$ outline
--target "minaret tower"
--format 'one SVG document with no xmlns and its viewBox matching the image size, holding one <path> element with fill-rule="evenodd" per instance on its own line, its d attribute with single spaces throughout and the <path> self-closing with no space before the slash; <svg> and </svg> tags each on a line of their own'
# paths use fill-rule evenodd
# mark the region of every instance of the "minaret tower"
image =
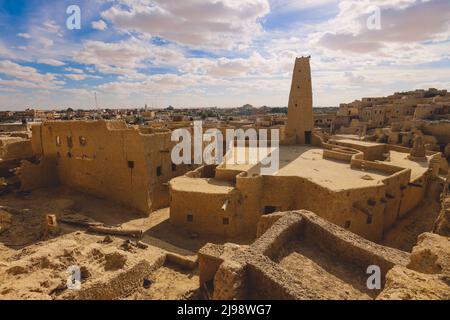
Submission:
<svg viewBox="0 0 450 320">
<path fill-rule="evenodd" d="M 286 130 L 286 144 L 311 144 L 312 132 L 314 127 L 313 114 L 313 102 L 310 61 L 310 57 L 302 57 L 300 58 L 296 58 L 293 75 L 288 107 L 288 118 Z"/>
</svg>

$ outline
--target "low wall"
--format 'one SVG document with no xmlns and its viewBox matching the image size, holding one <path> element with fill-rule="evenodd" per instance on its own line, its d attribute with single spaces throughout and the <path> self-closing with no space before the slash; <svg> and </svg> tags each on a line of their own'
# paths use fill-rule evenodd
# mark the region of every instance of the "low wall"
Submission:
<svg viewBox="0 0 450 320">
<path fill-rule="evenodd" d="M 379 160 L 383 159 L 383 155 L 386 151 L 386 146 L 385 144 L 363 145 L 357 144 L 355 143 L 345 142 L 338 140 L 332 140 L 331 143 L 336 145 L 339 146 L 343 146 L 358 150 L 364 153 L 364 159 L 372 161 Z"/>
<path fill-rule="evenodd" d="M 275 258 L 282 248 L 290 242 L 299 239 L 313 243 L 329 255 L 335 256 L 343 263 L 349 263 L 358 267 L 365 271 L 370 265 L 378 265 L 381 269 L 383 278 L 394 265 L 407 266 L 410 254 L 399 250 L 381 246 L 364 239 L 321 218 L 311 212 L 302 210 L 277 214 L 278 220 L 257 240 L 250 247 L 227 244 L 222 246 L 218 245 L 208 244 L 199 251 L 199 263 L 200 285 L 202 289 L 214 280 L 209 290 L 213 290 L 212 299 L 254 299 L 271 300 L 316 299 L 324 297 L 294 279 L 291 273 L 269 258 Z"/>
<path fill-rule="evenodd" d="M 218 180 L 227 181 L 236 181 L 236 176 L 243 172 L 240 170 L 232 170 L 225 168 L 219 166 L 219 167 L 216 168 L 215 178 Z"/>
<path fill-rule="evenodd" d="M 323 152 L 323 158 L 328 159 L 332 159 L 340 161 L 349 162 L 350 162 L 354 154 L 340 152 L 332 150 L 324 149 Z"/>
<path fill-rule="evenodd" d="M 370 161 L 355 159 L 354 157 L 351 161 L 351 168 L 365 169 L 379 171 L 390 175 L 399 172 L 403 170 L 408 170 L 401 167 L 396 166 L 384 163 Z"/>
<path fill-rule="evenodd" d="M 406 266 L 409 262 L 409 254 L 405 252 L 395 249 L 386 247 L 376 244 L 325 221 L 316 216 L 312 213 L 307 212 L 303 214 L 306 216 L 305 233 L 305 237 L 312 241 L 324 250 L 330 252 L 343 259 L 359 266 L 365 270 L 371 265 L 379 265 L 384 276 L 394 265 L 401 265 Z"/>
</svg>

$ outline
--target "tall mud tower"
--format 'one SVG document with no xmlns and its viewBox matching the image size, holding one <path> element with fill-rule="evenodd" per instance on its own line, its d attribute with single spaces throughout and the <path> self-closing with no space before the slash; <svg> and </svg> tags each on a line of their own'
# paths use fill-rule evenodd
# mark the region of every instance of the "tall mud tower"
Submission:
<svg viewBox="0 0 450 320">
<path fill-rule="evenodd" d="M 287 144 L 311 144 L 312 132 L 314 127 L 313 124 L 313 102 L 310 61 L 310 57 L 302 57 L 300 58 L 296 58 L 294 69 L 288 107 L 288 118 L 286 130 L 286 140 Z"/>
</svg>

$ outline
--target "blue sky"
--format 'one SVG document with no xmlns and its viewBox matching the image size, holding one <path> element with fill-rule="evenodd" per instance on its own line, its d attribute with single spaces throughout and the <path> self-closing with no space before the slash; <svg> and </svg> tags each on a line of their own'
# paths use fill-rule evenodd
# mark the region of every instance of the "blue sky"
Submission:
<svg viewBox="0 0 450 320">
<path fill-rule="evenodd" d="M 287 105 L 292 68 L 296 56 L 312 55 L 314 102 L 316 106 L 333 106 L 365 96 L 385 95 L 398 91 L 432 87 L 450 90 L 450 1 L 446 0 L 205 0 L 111 0 L 107 1 L 23 0 L 0 0 L 0 110 L 14 110 L 28 107 L 48 109 L 77 108 L 92 108 L 96 91 L 100 107 L 163 107 L 170 105 L 181 107 L 231 107 L 245 104 L 279 106 Z M 67 9 L 71 5 L 78 5 L 81 11 L 81 30 L 70 30 L 66 27 Z"/>
</svg>

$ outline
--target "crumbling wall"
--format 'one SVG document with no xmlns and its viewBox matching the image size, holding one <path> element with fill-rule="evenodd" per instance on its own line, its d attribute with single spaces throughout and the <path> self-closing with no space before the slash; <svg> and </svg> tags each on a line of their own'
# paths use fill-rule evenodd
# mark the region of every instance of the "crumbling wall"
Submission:
<svg viewBox="0 0 450 320">
<path fill-rule="evenodd" d="M 328 250 L 344 260 L 350 261 L 354 264 L 358 265 L 365 270 L 368 266 L 373 265 L 379 266 L 384 276 L 394 265 L 406 265 L 409 260 L 409 254 L 399 250 L 382 246 L 360 237 L 320 218 L 312 213 L 308 212 L 301 212 L 307 219 L 305 226 L 305 237 L 312 241 L 324 250 Z"/>
<path fill-rule="evenodd" d="M 443 190 L 441 197 L 441 211 L 435 223 L 433 232 L 445 236 L 450 237 L 450 173 L 449 173 L 445 184 Z"/>
<path fill-rule="evenodd" d="M 266 300 L 289 299 L 324 299 L 323 293 L 315 291 L 314 287 L 310 286 L 307 278 L 297 282 L 293 277 L 290 271 L 286 270 L 273 259 L 288 242 L 298 239 L 304 239 L 313 243 L 334 256 L 341 262 L 347 261 L 364 269 L 371 265 L 376 265 L 380 266 L 383 278 L 389 270 L 395 266 L 405 267 L 409 261 L 409 253 L 377 245 L 331 223 L 310 212 L 302 210 L 277 214 L 278 219 L 264 234 L 249 247 L 226 244 L 224 246 L 208 244 L 199 251 L 200 288 L 208 288 L 209 297 L 215 299 L 261 299 Z"/>
<path fill-rule="evenodd" d="M 170 160 L 170 154 L 172 143 L 170 139 L 170 132 L 166 132 L 144 135 L 137 129 L 128 128 L 124 122 L 120 121 L 67 121 L 61 122 L 51 121 L 32 127 L 33 135 L 32 149 L 42 159 L 54 162 L 59 182 L 68 186 L 96 196 L 113 200 L 135 208 L 146 213 L 168 205 L 169 201 L 167 182 L 174 176 L 183 174 L 186 170 L 185 166 L 174 166 Z M 44 161 L 45 165 L 37 168 L 47 169 L 47 162 Z M 47 175 L 44 171 L 41 175 Z"/>
<path fill-rule="evenodd" d="M 420 127 L 424 134 L 431 135 L 435 137 L 438 141 L 440 145 L 444 146 L 450 143 L 450 121 L 419 121 L 418 123 Z"/>
<path fill-rule="evenodd" d="M 63 184 L 100 197 L 112 199 L 137 208 L 143 211 L 148 211 L 151 205 L 148 193 L 148 173 L 146 165 L 146 159 L 142 151 L 144 147 L 138 130 L 127 130 L 123 124 L 121 128 L 116 129 L 117 124 L 111 124 L 112 128 L 108 127 L 108 123 L 104 121 L 89 122 L 85 121 L 72 121 L 68 122 L 46 122 L 42 124 L 40 131 L 41 140 L 44 157 L 56 159 L 59 180 Z"/>
<path fill-rule="evenodd" d="M 50 187 L 58 185 L 59 181 L 58 176 L 56 170 L 56 160 L 49 158 L 45 158 L 37 163 L 33 163 L 25 160 L 21 162 L 21 166 L 17 174 L 19 178 L 20 182 L 20 189 L 24 191 L 30 191 L 39 188 L 46 187 Z"/>
<path fill-rule="evenodd" d="M 27 131 L 29 126 L 28 124 L 16 123 L 2 123 L 4 124 L 0 124 L 0 132 L 18 132 Z"/>
<path fill-rule="evenodd" d="M 9 161 L 13 160 L 30 158 L 33 154 L 30 140 L 19 138 L 2 138 L 0 145 L 0 159 L 4 161 Z"/>
<path fill-rule="evenodd" d="M 449 238 L 430 233 L 424 233 L 419 236 L 417 244 L 413 249 L 410 257 L 410 261 L 407 266 L 397 266 L 390 270 L 387 275 L 385 288 L 377 298 L 381 300 L 388 299 L 405 299 L 409 300 L 413 299 L 428 300 L 432 299 L 446 300 L 450 300 L 450 286 L 448 281 L 450 274 L 450 243 Z"/>
</svg>

